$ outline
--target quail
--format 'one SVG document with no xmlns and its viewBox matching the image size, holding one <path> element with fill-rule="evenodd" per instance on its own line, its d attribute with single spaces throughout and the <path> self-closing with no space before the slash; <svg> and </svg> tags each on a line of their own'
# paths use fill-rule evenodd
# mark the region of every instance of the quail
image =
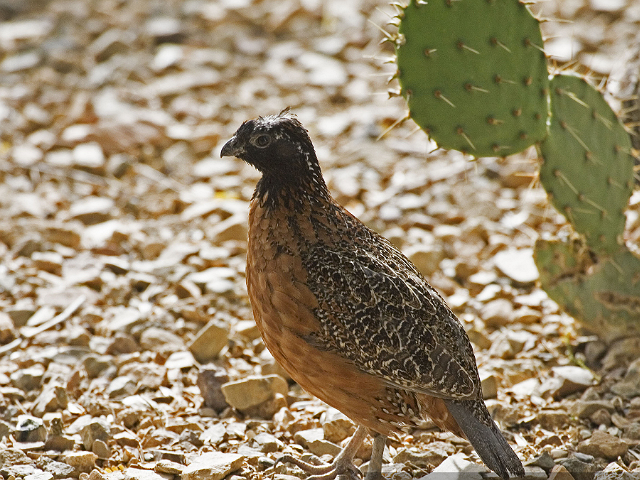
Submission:
<svg viewBox="0 0 640 480">
<path fill-rule="evenodd" d="M 359 472 L 352 461 L 368 432 L 374 437 L 372 458 L 367 472 L 367 480 L 380 479 L 383 452 L 387 438 L 430 419 L 438 426 L 468 440 L 486 465 L 503 478 L 525 475 L 523 466 L 492 419 L 484 403 L 475 357 L 467 334 L 453 312 L 408 259 L 386 239 L 366 226 L 333 199 L 325 182 L 308 132 L 289 110 L 244 122 L 222 149 L 221 156 L 236 156 L 256 168 L 261 174 L 250 204 L 246 280 L 254 317 L 266 347 L 300 387 L 347 415 L 358 427 L 349 443 L 330 465 L 316 466 L 287 455 L 284 460 L 298 465 L 315 479 L 356 478 Z"/>
</svg>

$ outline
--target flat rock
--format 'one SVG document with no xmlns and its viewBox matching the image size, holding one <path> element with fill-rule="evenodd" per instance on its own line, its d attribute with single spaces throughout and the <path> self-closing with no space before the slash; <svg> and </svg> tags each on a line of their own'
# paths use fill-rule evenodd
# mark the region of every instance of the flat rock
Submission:
<svg viewBox="0 0 640 480">
<path fill-rule="evenodd" d="M 0 345 L 6 344 L 16 338 L 17 333 L 11 316 L 4 312 L 0 312 Z"/>
<path fill-rule="evenodd" d="M 181 480 L 220 480 L 241 467 L 245 460 L 244 456 L 236 454 L 216 452 L 208 452 L 193 459 L 191 463 L 182 471 Z"/>
<path fill-rule="evenodd" d="M 10 424 L 6 422 L 0 420 L 0 440 L 5 437 L 9 436 L 12 430 L 12 428 Z"/>
<path fill-rule="evenodd" d="M 531 324 L 538 323 L 542 318 L 542 312 L 534 309 L 527 306 L 523 306 L 515 310 L 513 314 L 514 322 L 525 324 Z"/>
<path fill-rule="evenodd" d="M 611 391 L 626 398 L 632 398 L 640 395 L 640 358 L 630 364 L 624 377 L 620 382 L 618 382 L 611 387 Z"/>
<path fill-rule="evenodd" d="M 629 423 L 624 429 L 624 437 L 629 439 L 632 440 L 636 440 L 640 441 L 640 422 L 636 423 Z"/>
<path fill-rule="evenodd" d="M 497 397 L 498 387 L 498 378 L 494 374 L 481 371 L 480 374 L 481 384 L 483 396 L 484 399 L 492 399 Z"/>
<path fill-rule="evenodd" d="M 590 438 L 582 442 L 578 446 L 578 451 L 585 454 L 592 455 L 595 457 L 601 457 L 613 460 L 620 456 L 624 455 L 628 449 L 628 444 L 622 440 L 605 432 L 599 430 L 595 430 Z"/>
<path fill-rule="evenodd" d="M 560 465 L 555 465 L 552 469 L 550 474 L 548 480 L 575 480 L 571 474 L 564 466 Z"/>
<path fill-rule="evenodd" d="M 124 480 L 171 480 L 174 478 L 172 474 L 164 473 L 158 473 L 152 470 L 138 468 L 132 467 L 128 467 L 124 472 Z"/>
<path fill-rule="evenodd" d="M 191 352 L 187 351 L 178 351 L 171 354 L 167 360 L 164 366 L 168 369 L 183 369 L 192 367 L 197 365 L 197 363 Z"/>
<path fill-rule="evenodd" d="M 567 412 L 555 410 L 541 410 L 537 415 L 537 419 L 541 427 L 547 430 L 556 430 L 568 424 L 570 420 L 570 416 Z"/>
<path fill-rule="evenodd" d="M 428 444 L 428 448 L 424 449 L 410 448 L 401 449 L 393 459 L 393 463 L 410 463 L 419 467 L 438 466 L 455 452 L 455 447 L 449 443 L 436 441 Z"/>
<path fill-rule="evenodd" d="M 596 11 L 609 12 L 616 12 L 624 10 L 628 5 L 628 0 L 590 0 L 589 3 L 592 9 Z"/>
<path fill-rule="evenodd" d="M 503 299 L 496 299 L 483 305 L 479 313 L 480 316 L 487 326 L 494 327 L 501 327 L 510 323 L 513 318 L 513 305 L 509 300 Z"/>
<path fill-rule="evenodd" d="M 39 388 L 43 379 L 45 371 L 43 365 L 37 364 L 30 367 L 18 370 L 12 373 L 10 376 L 11 381 L 14 386 L 21 389 L 26 392 Z"/>
<path fill-rule="evenodd" d="M 62 455 L 61 459 L 68 465 L 73 467 L 78 474 L 83 472 L 87 473 L 91 471 L 95 467 L 95 463 L 98 458 L 97 455 L 92 452 L 69 452 Z"/>
<path fill-rule="evenodd" d="M 34 417 L 30 415 L 20 415 L 17 420 L 17 424 L 15 430 L 15 434 L 17 442 L 40 442 L 46 440 L 47 432 L 42 420 L 39 418 Z"/>
<path fill-rule="evenodd" d="M 22 20 L 6 21 L 2 23 L 2 29 L 0 29 L 0 41 L 6 49 L 6 45 L 10 44 L 18 40 L 22 40 L 33 39 L 47 35 L 54 28 L 54 23 L 48 19 L 30 19 L 28 20 Z"/>
<path fill-rule="evenodd" d="M 616 462 L 612 462 L 607 465 L 604 470 L 595 474 L 594 480 L 637 480 L 640 476 L 637 471 L 631 472 L 627 471 L 620 465 Z"/>
<path fill-rule="evenodd" d="M 101 459 L 108 459 L 111 454 L 111 450 L 105 442 L 101 440 L 94 440 L 91 451 L 97 455 Z"/>
<path fill-rule="evenodd" d="M 197 334 L 189 346 L 189 350 L 200 363 L 206 363 L 214 359 L 227 344 L 229 335 L 229 327 L 215 318 L 206 324 Z"/>
<path fill-rule="evenodd" d="M 75 441 L 72 437 L 64 435 L 49 435 L 46 441 L 44 446 L 45 450 L 54 450 L 61 451 L 72 450 L 75 445 Z"/>
<path fill-rule="evenodd" d="M 60 385 L 49 383 L 42 390 L 36 399 L 35 404 L 32 411 L 34 415 L 41 417 L 47 412 L 54 412 L 66 408 L 68 404 L 68 397 L 66 389 Z"/>
<path fill-rule="evenodd" d="M 88 377 L 92 379 L 97 377 L 105 370 L 111 368 L 115 368 L 115 363 L 110 355 L 92 355 L 94 354 L 86 356 L 83 361 L 83 365 L 87 373 Z"/>
<path fill-rule="evenodd" d="M 72 218 L 80 221 L 86 225 L 92 225 L 104 222 L 110 218 L 115 207 L 115 203 L 112 199 L 104 197 L 87 197 L 79 200 L 71 206 L 69 212 Z"/>
<path fill-rule="evenodd" d="M 229 381 L 229 377 L 224 369 L 204 367 L 199 372 L 197 381 L 197 385 L 203 398 L 205 406 L 219 412 L 225 409 L 228 405 L 222 392 L 222 385 Z"/>
<path fill-rule="evenodd" d="M 111 399 L 122 398 L 120 397 L 131 395 L 136 391 L 137 385 L 130 377 L 126 376 L 119 376 L 112 380 L 107 388 L 106 392 Z"/>
<path fill-rule="evenodd" d="M 180 475 L 186 466 L 181 464 L 167 459 L 164 459 L 159 461 L 156 465 L 154 469 L 158 473 L 162 473 L 174 475 Z"/>
<path fill-rule="evenodd" d="M 555 461 L 547 452 L 543 452 L 542 454 L 529 461 L 524 465 L 529 466 L 536 466 L 548 470 L 552 469 L 555 465 Z"/>
<path fill-rule="evenodd" d="M 9 478 L 26 478 L 32 475 L 37 475 L 42 471 L 32 465 L 17 465 L 9 464 L 7 465 L 1 465 L 0 472 L 5 475 Z"/>
<path fill-rule="evenodd" d="M 261 432 L 253 438 L 253 441 L 262 453 L 272 453 L 278 451 L 283 445 L 283 443 L 275 437 L 275 436 L 265 432 Z"/>
<path fill-rule="evenodd" d="M 611 401 L 603 400 L 595 400 L 589 401 L 577 400 L 571 405 L 570 410 L 571 415 L 575 416 L 582 419 L 589 418 L 592 414 L 601 409 L 605 409 L 609 412 L 612 413 L 616 410 Z"/>
<path fill-rule="evenodd" d="M 294 434 L 294 438 L 295 442 L 304 447 L 308 448 L 311 443 L 315 441 L 324 439 L 324 433 L 322 428 L 311 428 L 313 429 L 300 430 Z"/>
<path fill-rule="evenodd" d="M 72 476 L 75 470 L 73 467 L 65 463 L 58 461 L 52 461 L 47 463 L 43 467 L 45 471 L 49 472 L 56 478 L 67 478 Z"/>
<path fill-rule="evenodd" d="M 355 432 L 355 425 L 346 415 L 334 408 L 330 408 L 326 411 L 322 425 L 323 435 L 324 433 L 324 439 L 334 443 L 340 443 Z"/>
<path fill-rule="evenodd" d="M 111 437 L 111 429 L 108 423 L 99 419 L 95 419 L 90 423 L 84 426 L 81 431 L 80 434 L 82 438 L 84 448 L 87 450 L 92 450 L 93 445 L 96 440 L 108 441 Z"/>
<path fill-rule="evenodd" d="M 236 270 L 228 267 L 212 267 L 202 271 L 190 274 L 185 278 L 190 281 L 191 281 L 203 290 L 212 293 L 226 293 L 233 290 L 234 284 L 232 280 L 237 274 Z"/>
<path fill-rule="evenodd" d="M 288 386 L 286 380 L 277 375 L 269 375 L 267 376 L 250 376 L 240 380 L 226 383 L 221 387 L 225 398 L 228 404 L 241 411 L 255 407 L 265 402 L 274 398 L 275 394 L 287 395 L 288 391 Z"/>
<path fill-rule="evenodd" d="M 140 337 L 140 344 L 143 349 L 165 353 L 170 353 L 184 350 L 185 345 L 181 337 L 164 329 L 155 327 L 152 327 L 145 330 Z"/>
<path fill-rule="evenodd" d="M 455 454 L 448 457 L 433 470 L 433 472 L 420 478 L 420 480 L 484 480 L 484 475 L 488 470 L 484 467 L 467 460 L 464 454 Z"/>
<path fill-rule="evenodd" d="M 335 457 L 341 450 L 340 446 L 325 439 L 323 429 L 321 428 L 315 428 L 313 429 L 302 430 L 294 433 L 294 440 L 315 455 L 320 456 L 327 454 Z"/>
<path fill-rule="evenodd" d="M 573 393 L 583 391 L 593 384 L 595 378 L 593 373 L 587 369 L 575 366 L 559 366 L 551 369 L 554 376 L 543 383 L 539 390 L 541 396 L 549 395 L 555 398 L 566 396 Z"/>
<path fill-rule="evenodd" d="M 218 423 L 213 425 L 207 429 L 202 433 L 201 438 L 203 441 L 211 443 L 213 445 L 220 443 L 224 439 L 227 432 L 224 424 Z"/>
<path fill-rule="evenodd" d="M 516 283 L 525 285 L 534 283 L 539 277 L 539 273 L 537 268 L 533 259 L 533 249 L 527 248 L 525 249 L 509 249 L 498 252 L 494 257 L 494 261 L 497 268 L 506 276 Z"/>
<path fill-rule="evenodd" d="M 101 146 L 96 142 L 90 142 L 75 146 L 72 153 L 74 162 L 77 166 L 95 169 L 99 169 L 105 166 L 105 156 Z"/>
<path fill-rule="evenodd" d="M 4 58 L 0 64 L 0 70 L 10 73 L 18 72 L 32 68 L 38 65 L 41 61 L 41 57 L 39 53 L 35 51 L 28 51 L 23 53 L 12 55 Z"/>
<path fill-rule="evenodd" d="M 582 461 L 577 455 L 573 455 L 567 458 L 562 458 L 557 461 L 557 463 L 563 466 L 571 473 L 575 480 L 593 480 L 596 472 L 597 472 L 603 469 L 591 461 Z"/>
</svg>

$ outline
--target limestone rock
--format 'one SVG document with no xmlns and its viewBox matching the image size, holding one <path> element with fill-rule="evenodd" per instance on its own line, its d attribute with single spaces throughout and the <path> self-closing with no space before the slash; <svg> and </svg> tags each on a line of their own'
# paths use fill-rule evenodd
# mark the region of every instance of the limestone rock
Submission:
<svg viewBox="0 0 640 480">
<path fill-rule="evenodd" d="M 82 438 L 84 449 L 91 451 L 94 443 L 97 440 L 108 441 L 111 436 L 110 429 L 111 431 L 110 425 L 103 421 L 96 419 L 90 423 L 83 427 L 80 433 Z"/>
<path fill-rule="evenodd" d="M 282 378 L 276 375 L 269 375 L 267 376 L 250 376 L 240 380 L 226 383 L 222 386 L 222 392 L 228 404 L 241 411 L 245 411 L 274 398 L 275 394 L 287 395 L 288 389 L 287 382 Z"/>
<path fill-rule="evenodd" d="M 328 441 L 324 437 L 324 433 L 322 428 L 316 428 L 312 429 L 298 431 L 294 435 L 294 440 L 315 455 L 320 456 L 327 454 L 329 455 L 336 456 L 341 450 L 340 446 Z"/>
<path fill-rule="evenodd" d="M 173 333 L 163 329 L 155 327 L 152 327 L 145 330 L 140 337 L 140 344 L 143 349 L 145 349 L 158 352 L 169 353 L 184 349 L 184 343 L 181 337 Z"/>
<path fill-rule="evenodd" d="M 596 429 L 590 438 L 582 442 L 578 446 L 578 451 L 596 457 L 603 457 L 612 460 L 625 454 L 628 449 L 628 444 L 622 440 L 609 434 Z"/>
<path fill-rule="evenodd" d="M 232 472 L 239 469 L 245 460 L 244 456 L 237 454 L 214 452 L 208 452 L 197 457 L 182 471 L 181 480 L 221 480 Z"/>
<path fill-rule="evenodd" d="M 632 398 L 640 395 L 640 357 L 630 364 L 624 378 L 611 387 L 611 391 L 626 398 Z"/>
<path fill-rule="evenodd" d="M 495 255 L 494 260 L 497 268 L 514 282 L 518 284 L 523 284 L 525 285 L 534 283 L 539 277 L 539 273 L 533 259 L 533 251 L 530 247 L 525 249 L 510 249 L 501 251 Z"/>
<path fill-rule="evenodd" d="M 541 410 L 537 416 L 538 421 L 541 427 L 547 430 L 557 430 L 566 425 L 570 422 L 570 417 L 568 413 L 563 411 L 553 410 Z"/>
<path fill-rule="evenodd" d="M 554 376 L 543 383 L 539 390 L 541 396 L 549 395 L 555 398 L 563 397 L 573 393 L 585 390 L 592 385 L 595 379 L 594 374 L 587 369 L 575 366 L 560 366 L 551 368 Z"/>
<path fill-rule="evenodd" d="M 355 425 L 351 420 L 339 411 L 333 408 L 329 408 L 326 413 L 322 425 L 324 439 L 337 444 L 349 437 L 355 432 Z"/>
<path fill-rule="evenodd" d="M 124 480 L 170 480 L 174 477 L 171 475 L 158 473 L 154 471 L 140 468 L 132 467 L 128 467 L 124 472 Z M 106 477 L 106 480 L 110 477 Z M 91 478 L 88 480 L 92 480 Z"/>
<path fill-rule="evenodd" d="M 218 412 L 224 410 L 228 405 L 221 388 L 223 384 L 229 381 L 229 376 L 223 369 L 213 368 L 209 368 L 208 367 L 200 370 L 197 381 L 197 385 L 203 397 L 205 406 L 213 409 Z"/>
<path fill-rule="evenodd" d="M 513 316 L 513 303 L 505 299 L 497 299 L 483 305 L 480 311 L 480 316 L 484 321 L 487 326 L 494 327 L 501 327 L 511 323 Z"/>
<path fill-rule="evenodd" d="M 91 471 L 95 467 L 95 463 L 97 459 L 97 455 L 92 452 L 68 452 L 61 457 L 62 461 L 71 466 L 75 468 L 76 475 L 83 472 L 87 473 Z"/>
<path fill-rule="evenodd" d="M 560 465 L 555 465 L 552 469 L 548 480 L 575 480 L 571 474 L 564 466 Z"/>
<path fill-rule="evenodd" d="M 393 459 L 394 463 L 410 463 L 419 467 L 437 466 L 441 465 L 443 461 L 455 453 L 455 447 L 449 443 L 436 441 L 429 443 L 428 449 L 422 450 L 423 449 L 409 448 L 401 449 Z"/>
<path fill-rule="evenodd" d="M 227 344 L 229 335 L 229 327 L 215 318 L 207 323 L 197 334 L 189 346 L 189 350 L 200 363 L 206 363 L 214 359 Z"/>
<path fill-rule="evenodd" d="M 570 410 L 570 414 L 582 419 L 589 418 L 592 414 L 601 409 L 604 409 L 611 413 L 615 411 L 612 401 L 600 400 L 593 400 L 589 401 L 577 400 L 571 405 Z"/>
<path fill-rule="evenodd" d="M 420 478 L 419 480 L 483 480 L 485 474 L 488 470 L 483 466 L 471 462 L 467 460 L 464 454 L 459 453 L 450 456 L 440 463 L 431 473 Z"/>
</svg>

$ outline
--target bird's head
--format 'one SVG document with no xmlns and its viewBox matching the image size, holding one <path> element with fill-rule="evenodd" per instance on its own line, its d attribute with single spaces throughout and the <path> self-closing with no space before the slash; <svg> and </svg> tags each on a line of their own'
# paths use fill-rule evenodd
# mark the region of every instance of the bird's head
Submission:
<svg viewBox="0 0 640 480">
<path fill-rule="evenodd" d="M 266 116 L 246 121 L 241 125 L 230 140 L 226 142 L 221 151 L 221 156 L 234 156 L 240 158 L 260 171 L 266 177 L 270 177 L 284 183 L 295 182 L 310 175 L 320 175 L 320 170 L 313 146 L 306 130 L 293 114 L 287 109 L 276 115 Z"/>
</svg>

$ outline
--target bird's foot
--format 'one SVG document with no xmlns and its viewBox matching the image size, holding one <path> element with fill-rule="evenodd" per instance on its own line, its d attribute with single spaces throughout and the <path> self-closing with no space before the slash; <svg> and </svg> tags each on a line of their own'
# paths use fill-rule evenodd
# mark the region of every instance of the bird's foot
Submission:
<svg viewBox="0 0 640 480">
<path fill-rule="evenodd" d="M 359 426 L 347 445 L 340 453 L 331 464 L 321 465 L 315 465 L 305 462 L 287 454 L 283 455 L 277 460 L 276 464 L 283 462 L 294 464 L 310 475 L 306 480 L 362 480 L 362 474 L 353 462 L 355 455 L 367 434 L 366 428 Z"/>
<path fill-rule="evenodd" d="M 289 463 L 295 465 L 310 475 L 306 480 L 362 480 L 362 474 L 358 468 L 353 464 L 352 458 L 346 458 L 339 455 L 332 463 L 323 465 L 316 465 L 308 463 L 290 455 L 286 454 L 277 459 L 277 463 Z"/>
</svg>

